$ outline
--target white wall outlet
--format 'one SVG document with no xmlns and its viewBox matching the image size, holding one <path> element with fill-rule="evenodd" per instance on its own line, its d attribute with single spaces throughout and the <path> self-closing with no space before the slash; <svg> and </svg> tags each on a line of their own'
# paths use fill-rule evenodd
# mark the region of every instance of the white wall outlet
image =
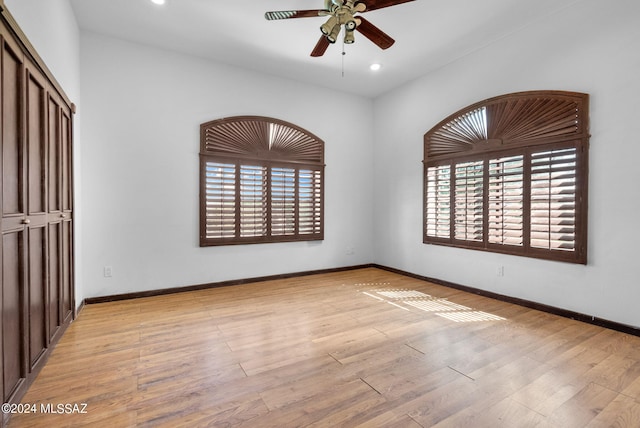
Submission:
<svg viewBox="0 0 640 428">
<path fill-rule="evenodd" d="M 352 247 L 347 247 L 346 251 L 345 252 L 346 255 L 354 255 L 355 253 L 355 249 Z"/>
<path fill-rule="evenodd" d="M 105 266 L 103 271 L 104 275 L 104 277 L 108 277 L 106 278 L 112 277 L 113 271 L 112 266 Z"/>
<path fill-rule="evenodd" d="M 496 273 L 498 277 L 503 277 L 504 275 L 504 266 L 499 266 L 497 269 Z"/>
</svg>

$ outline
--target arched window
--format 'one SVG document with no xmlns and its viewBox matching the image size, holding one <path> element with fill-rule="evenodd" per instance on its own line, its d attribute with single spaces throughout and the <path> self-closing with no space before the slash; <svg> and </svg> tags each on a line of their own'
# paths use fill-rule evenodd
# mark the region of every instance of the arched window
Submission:
<svg viewBox="0 0 640 428">
<path fill-rule="evenodd" d="M 479 102 L 457 112 L 442 121 L 424 135 L 424 208 L 423 239 L 425 243 L 446 245 L 586 264 L 587 250 L 588 106 L 588 94 L 560 91 L 533 91 L 504 95 Z"/>
<path fill-rule="evenodd" d="M 215 120 L 201 125 L 200 171 L 200 246 L 273 242 L 323 240 L 324 160 L 324 142 L 314 135 L 292 124 L 276 119 L 253 116 L 243 116 Z"/>
</svg>

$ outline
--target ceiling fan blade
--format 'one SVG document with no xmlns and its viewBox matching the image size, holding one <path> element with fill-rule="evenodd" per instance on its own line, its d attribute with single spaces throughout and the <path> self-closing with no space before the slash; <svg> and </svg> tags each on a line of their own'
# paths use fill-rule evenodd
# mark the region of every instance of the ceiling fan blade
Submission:
<svg viewBox="0 0 640 428">
<path fill-rule="evenodd" d="M 366 11 L 369 11 L 383 8 L 398 5 L 403 3 L 415 1 L 416 0 L 363 0 L 359 2 L 366 4 Z"/>
<path fill-rule="evenodd" d="M 358 16 L 358 19 L 362 22 L 355 28 L 367 38 L 382 49 L 386 49 L 392 46 L 395 42 L 395 40 L 385 33 L 383 31 L 361 16 Z"/>
<path fill-rule="evenodd" d="M 327 49 L 330 44 L 326 36 L 322 35 L 311 53 L 312 58 L 313 57 L 318 57 L 323 56 Z"/>
<path fill-rule="evenodd" d="M 313 10 L 302 10 L 280 11 L 270 11 L 265 13 L 265 19 L 270 20 L 276 20 L 297 18 L 314 17 L 323 16 L 327 15 L 330 11 L 323 9 L 317 9 Z"/>
</svg>

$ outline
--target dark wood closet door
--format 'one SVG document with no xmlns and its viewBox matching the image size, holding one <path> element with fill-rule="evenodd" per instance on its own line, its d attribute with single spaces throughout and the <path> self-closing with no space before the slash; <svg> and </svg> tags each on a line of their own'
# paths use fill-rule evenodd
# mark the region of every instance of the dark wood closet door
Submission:
<svg viewBox="0 0 640 428">
<path fill-rule="evenodd" d="M 47 297 L 47 231 L 48 221 L 46 190 L 46 167 L 47 163 L 46 124 L 46 79 L 28 60 L 26 66 L 26 113 L 27 183 L 25 190 L 27 194 L 27 236 L 28 308 L 27 318 L 29 327 L 29 370 L 33 369 L 48 346 L 46 307 Z"/>
<path fill-rule="evenodd" d="M 9 39 L 3 38 L 1 42 L 0 83 L 1 99 L 2 177 L 2 300 L 2 376 L 3 402 L 8 402 L 20 386 L 26 376 L 25 351 L 26 327 L 25 301 L 26 295 L 26 253 L 26 200 L 24 191 L 25 177 L 25 155 L 22 135 L 22 111 L 23 66 L 19 49 Z"/>
<path fill-rule="evenodd" d="M 61 156 L 60 145 L 61 134 L 60 111 L 61 101 L 50 93 L 47 100 L 48 113 L 47 118 L 48 142 L 48 171 L 47 175 L 48 191 L 49 231 L 49 243 L 48 247 L 49 259 L 49 282 L 48 286 L 49 296 L 49 304 L 48 329 L 49 340 L 53 340 L 59 328 L 62 324 L 62 313 L 60 301 L 62 282 L 62 272 L 60 266 L 62 262 L 62 252 L 61 243 L 62 231 L 61 222 L 62 218 L 61 201 L 61 189 L 62 185 L 60 177 L 61 169 L 60 170 Z"/>
<path fill-rule="evenodd" d="M 50 93 L 47 102 L 48 154 L 49 152 L 47 177 L 48 187 L 48 217 L 49 295 L 49 339 L 53 340 L 59 328 L 73 316 L 74 304 L 73 289 L 72 206 L 73 197 L 72 190 L 72 132 L 71 111 L 61 99 L 54 93 Z"/>
<path fill-rule="evenodd" d="M 60 149 L 61 153 L 60 162 L 60 173 L 62 204 L 62 211 L 60 215 L 62 227 L 61 265 L 62 281 L 61 310 L 63 323 L 70 321 L 74 314 L 75 301 L 74 297 L 73 274 L 74 269 L 73 262 L 73 197 L 72 174 L 73 157 L 72 148 L 72 113 L 69 107 L 65 104 L 61 104 L 60 108 L 61 126 L 61 130 Z"/>
<path fill-rule="evenodd" d="M 0 394 L 4 403 L 18 403 L 44 363 L 52 348 L 71 321 L 75 313 L 73 273 L 73 253 L 72 106 L 46 68 L 26 43 L 15 23 L 0 7 L 0 226 L 1 233 L 0 258 L 0 274 L 2 281 L 0 288 Z M 0 415 L 1 426 L 11 415 Z"/>
</svg>

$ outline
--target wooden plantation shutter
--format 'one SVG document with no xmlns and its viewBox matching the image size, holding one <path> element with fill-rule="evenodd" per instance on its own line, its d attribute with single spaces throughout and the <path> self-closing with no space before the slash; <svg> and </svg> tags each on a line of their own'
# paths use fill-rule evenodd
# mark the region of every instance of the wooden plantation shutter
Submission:
<svg viewBox="0 0 640 428">
<path fill-rule="evenodd" d="M 205 227 L 205 238 L 209 239 L 218 238 L 231 238 L 235 236 L 235 188 L 236 168 L 235 164 L 223 163 L 206 161 L 204 166 L 205 186 L 204 193 Z"/>
<path fill-rule="evenodd" d="M 312 235 L 321 233 L 322 229 L 322 185 L 323 181 L 322 172 L 318 170 L 300 169 L 299 172 L 298 188 L 299 196 L 299 234 L 304 235 Z"/>
<path fill-rule="evenodd" d="M 489 160 L 488 197 L 488 240 L 490 244 L 523 246 L 524 193 L 523 155 L 516 155 Z"/>
<path fill-rule="evenodd" d="M 484 170 L 482 161 L 470 161 L 456 164 L 454 169 L 455 173 L 454 190 L 454 236 L 456 240 L 462 240 L 470 242 L 481 242 L 483 238 L 483 180 Z"/>
<path fill-rule="evenodd" d="M 271 231 L 272 235 L 291 235 L 295 233 L 296 195 L 296 170 L 292 168 L 279 168 L 275 167 L 271 169 Z"/>
<path fill-rule="evenodd" d="M 240 196 L 239 219 L 236 220 L 239 225 L 241 237 L 257 237 L 266 235 L 267 213 L 267 168 L 259 165 L 240 165 Z"/>
<path fill-rule="evenodd" d="M 324 167 L 324 143 L 312 134 L 292 124 L 275 119 L 252 116 L 244 116 L 216 120 L 201 125 L 201 156 L 200 239 L 201 246 L 323 239 Z"/>
<path fill-rule="evenodd" d="M 479 102 L 451 115 L 424 135 L 424 207 L 423 242 L 447 245 L 586 264 L 587 222 L 588 129 L 588 95 L 561 91 L 533 91 L 504 95 Z"/>
<path fill-rule="evenodd" d="M 576 148 L 572 147 L 565 149 L 552 150 L 534 153 L 531 160 L 531 203 L 530 207 L 531 225 L 530 247 L 552 250 L 574 251 L 576 242 L 576 174 Z"/>
<path fill-rule="evenodd" d="M 428 167 L 426 168 L 425 199 L 426 204 L 425 211 L 425 235 L 429 236 L 432 240 L 439 239 L 449 240 L 451 233 L 451 165 L 443 165 Z"/>
</svg>

